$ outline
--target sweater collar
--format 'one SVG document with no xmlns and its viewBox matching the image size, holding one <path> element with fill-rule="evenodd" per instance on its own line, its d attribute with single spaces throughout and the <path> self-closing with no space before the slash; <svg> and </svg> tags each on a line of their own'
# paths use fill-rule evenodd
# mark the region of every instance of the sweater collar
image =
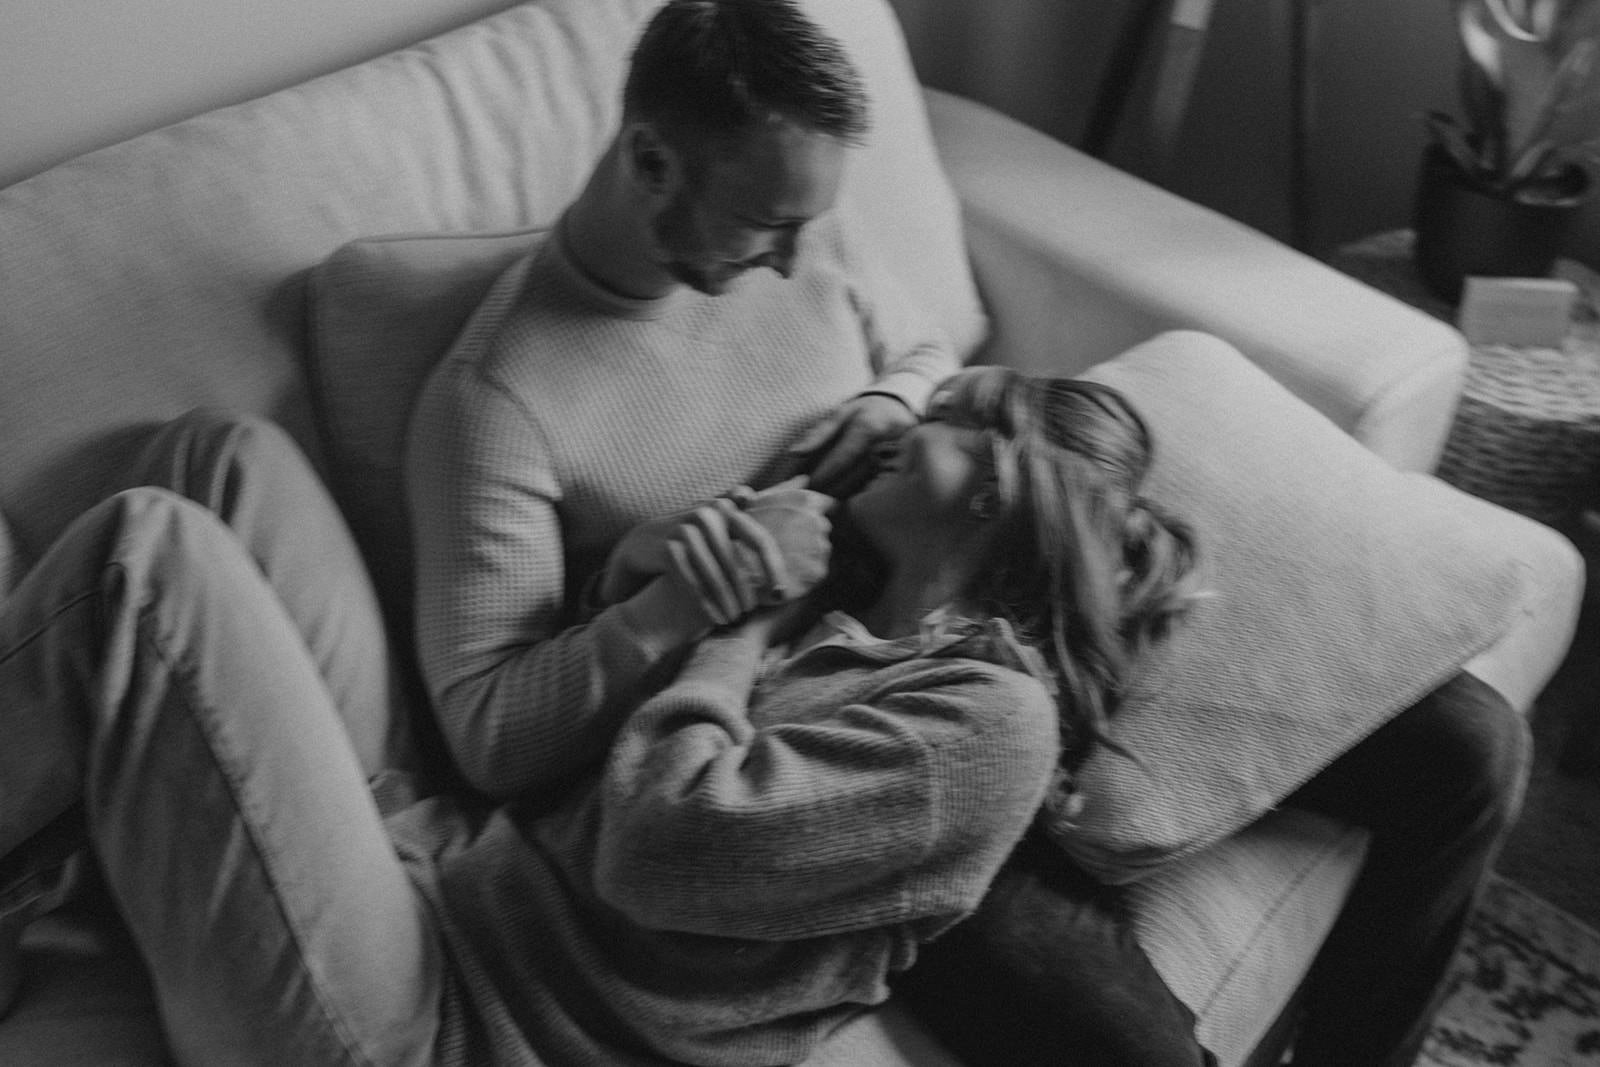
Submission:
<svg viewBox="0 0 1600 1067">
<path fill-rule="evenodd" d="M 641 298 L 624 295 L 603 284 L 584 268 L 571 251 L 567 234 L 567 218 L 564 213 L 539 252 L 546 258 L 554 274 L 574 296 L 600 311 L 621 318 L 641 320 L 659 319 L 676 309 L 695 294 L 680 285 L 659 298 Z"/>
<path fill-rule="evenodd" d="M 988 661 L 1045 679 L 1046 674 L 1042 657 L 1020 640 L 1008 620 L 993 617 L 978 619 L 959 616 L 940 606 L 922 617 L 917 633 L 891 639 L 876 637 L 858 620 L 843 611 L 831 611 L 821 618 L 808 636 L 813 640 L 786 660 L 793 665 L 827 649 L 838 649 L 866 660 L 886 665 L 914 659 L 953 655 Z"/>
</svg>

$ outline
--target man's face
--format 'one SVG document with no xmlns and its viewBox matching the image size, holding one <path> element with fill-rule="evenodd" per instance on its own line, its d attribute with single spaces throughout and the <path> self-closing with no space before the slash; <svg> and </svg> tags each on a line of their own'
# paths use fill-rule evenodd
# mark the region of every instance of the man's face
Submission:
<svg viewBox="0 0 1600 1067">
<path fill-rule="evenodd" d="M 688 175 L 651 223 L 656 263 L 675 279 L 701 292 L 716 296 L 726 291 L 735 278 L 752 269 L 765 266 L 788 278 L 796 255 L 800 228 L 833 207 L 843 170 L 846 148 L 838 139 L 785 120 L 776 120 L 749 133 L 739 144 L 710 156 L 696 181 Z"/>
</svg>

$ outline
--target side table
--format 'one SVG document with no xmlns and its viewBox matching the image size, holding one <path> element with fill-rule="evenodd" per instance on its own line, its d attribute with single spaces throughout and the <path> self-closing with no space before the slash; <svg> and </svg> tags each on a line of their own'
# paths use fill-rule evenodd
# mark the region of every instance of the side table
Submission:
<svg viewBox="0 0 1600 1067">
<path fill-rule="evenodd" d="M 1582 279 L 1573 323 L 1562 348 L 1473 345 L 1458 407 L 1436 474 L 1443 480 L 1463 490 L 1557 528 L 1581 547 L 1591 574 L 1600 574 L 1600 401 L 1600 279 L 1571 264 Z M 1432 295 L 1412 268 L 1412 232 L 1398 230 L 1376 234 L 1340 248 L 1329 261 L 1335 268 L 1444 321 L 1455 323 L 1456 308 Z M 1600 776 L 1600 711 L 1591 693 L 1576 693 L 1561 715 L 1565 728 L 1557 761 L 1567 773 Z M 1565 693 L 1574 677 L 1582 688 L 1590 688 L 1594 675 L 1592 652 L 1600 624 L 1600 590 L 1591 582 L 1574 647 L 1558 679 Z"/>
<path fill-rule="evenodd" d="M 1480 345 L 1472 347 L 1459 406 L 1436 473 L 1441 479 L 1461 489 L 1552 526 L 1572 536 L 1585 509 L 1600 503 L 1600 319 L 1593 294 L 1581 292 L 1573 324 L 1563 348 Z M 1411 262 L 1412 233 L 1406 229 L 1377 234 L 1339 249 L 1330 265 L 1444 321 L 1455 322 L 1455 308 L 1433 296 L 1416 275 Z"/>
</svg>

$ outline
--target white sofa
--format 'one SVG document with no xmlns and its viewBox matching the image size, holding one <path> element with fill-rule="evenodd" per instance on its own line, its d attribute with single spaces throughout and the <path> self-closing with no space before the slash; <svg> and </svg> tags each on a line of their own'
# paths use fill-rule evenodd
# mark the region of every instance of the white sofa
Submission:
<svg viewBox="0 0 1600 1067">
<path fill-rule="evenodd" d="M 132 444 L 152 423 L 202 403 L 260 412 L 279 420 L 323 463 L 332 455 L 307 369 L 314 324 L 306 293 L 316 268 L 351 240 L 385 234 L 507 232 L 548 224 L 576 190 L 613 127 L 625 51 L 652 0 L 537 0 L 425 43 L 248 103 L 211 113 L 71 161 L 0 192 L 0 499 L 24 554 L 39 552 L 69 519 L 116 481 Z M 891 12 L 883 0 L 806 0 L 814 14 L 841 35 L 869 77 L 877 116 L 874 141 L 853 164 L 846 203 L 889 264 L 979 357 L 1034 371 L 1076 373 L 1163 329 L 1186 327 L 1219 335 L 1373 451 L 1402 469 L 1430 470 L 1452 417 L 1466 350 L 1455 332 L 1250 230 L 1120 173 L 968 101 L 918 88 Z M 1173 864 L 1132 888 L 1139 930 L 1160 971 L 1197 1015 L 1200 1036 L 1227 1067 L 1274 1062 L 1293 1017 L 1287 1008 L 1360 867 L 1362 834 L 1302 812 L 1280 810 L 1215 848 Z M 164 1062 L 158 1019 L 137 961 L 103 910 L 86 907 L 31 931 L 23 1000 L 0 1025 L 0 1064 L 142 1064 Z M 1527 573 L 1517 624 L 1472 667 L 1524 711 L 1564 654 L 1576 617 L 1582 572 L 1572 546 L 1543 527 L 1500 511 L 1492 518 Z M 845 1067 L 938 1067 L 956 1062 L 893 1004 L 854 1023 L 811 1062 Z M 440 313 L 396 343 L 445 343 L 477 295 L 471 287 L 423 294 Z M 406 396 L 374 397 L 403 411 Z"/>
</svg>

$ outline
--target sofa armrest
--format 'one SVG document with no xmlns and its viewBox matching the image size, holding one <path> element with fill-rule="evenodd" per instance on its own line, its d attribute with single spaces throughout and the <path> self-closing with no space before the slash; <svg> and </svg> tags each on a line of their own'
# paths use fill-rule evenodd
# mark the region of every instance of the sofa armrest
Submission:
<svg viewBox="0 0 1600 1067">
<path fill-rule="evenodd" d="M 1498 539 L 1522 570 L 1521 593 L 1508 628 L 1498 641 L 1466 663 L 1465 668 L 1501 693 L 1514 708 L 1529 714 L 1537 697 L 1562 665 L 1574 637 L 1582 608 L 1587 568 L 1582 554 L 1568 538 L 1547 526 L 1497 506 L 1486 504 L 1478 525 Z"/>
<path fill-rule="evenodd" d="M 1431 470 L 1437 461 L 1454 412 L 1466 364 L 1466 344 L 1455 330 L 1252 229 L 1124 173 L 975 102 L 928 89 L 929 116 L 941 158 L 961 201 L 974 272 L 993 320 L 993 334 L 981 358 L 1038 373 L 1075 373 L 1163 330 L 1199 329 L 1227 340 L 1301 398 L 1400 469 Z"/>
</svg>

